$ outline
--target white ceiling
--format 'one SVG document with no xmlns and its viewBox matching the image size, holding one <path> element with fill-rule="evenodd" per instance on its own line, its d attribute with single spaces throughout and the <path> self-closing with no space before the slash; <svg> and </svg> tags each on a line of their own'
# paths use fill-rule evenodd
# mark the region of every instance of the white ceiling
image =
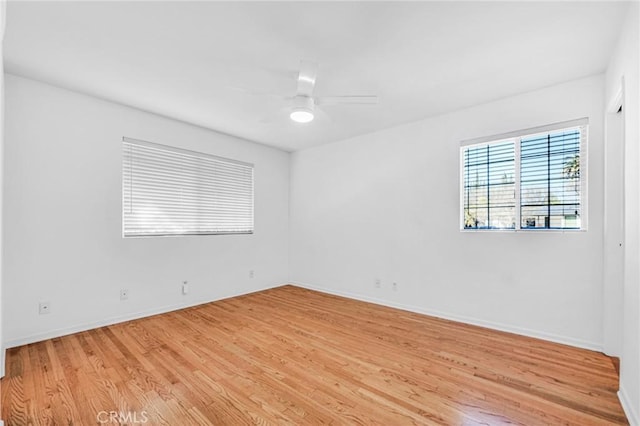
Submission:
<svg viewBox="0 0 640 426">
<path fill-rule="evenodd" d="M 291 151 L 338 140 L 604 71 L 615 42 L 628 2 L 182 2 L 9 2 L 5 43 L 5 67 L 8 72 L 40 80 Z M 296 71 L 302 57 L 320 62 L 315 95 L 378 94 L 381 102 L 373 106 L 328 106 L 324 108 L 331 120 L 322 117 L 306 125 L 293 123 L 282 110 L 286 102 L 273 95 L 293 96 L 296 89 Z"/>
</svg>

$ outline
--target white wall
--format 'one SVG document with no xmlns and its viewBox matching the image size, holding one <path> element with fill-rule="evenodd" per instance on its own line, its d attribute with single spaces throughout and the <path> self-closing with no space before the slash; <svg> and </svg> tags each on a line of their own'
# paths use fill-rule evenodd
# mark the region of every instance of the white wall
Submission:
<svg viewBox="0 0 640 426">
<path fill-rule="evenodd" d="M 5 348 L 3 336 L 3 285 L 2 274 L 3 268 L 1 260 L 2 256 L 2 231 L 3 199 L 2 183 L 3 179 L 4 149 L 4 71 L 3 48 L 3 42 L 6 20 L 6 0 L 0 0 L 0 378 L 5 375 Z M 2 426 L 2 422 L 0 419 L 0 426 Z"/>
<path fill-rule="evenodd" d="M 15 76 L 6 75 L 6 121 L 4 239 L 4 290 L 5 343 L 12 346 L 109 322 L 254 291 L 286 283 L 288 267 L 288 215 L 289 153 Z M 122 239 L 121 233 L 121 141 L 123 136 L 141 139 L 209 153 L 255 164 L 255 234 L 210 236 Z M 51 302 L 51 314 L 38 315 L 39 301 Z M 183 279 L 190 282 L 190 295 L 182 296 L 180 290 Z M 129 300 L 119 301 L 119 288 L 129 288 Z M 250 269 L 255 270 L 255 278 L 249 279 Z"/>
<path fill-rule="evenodd" d="M 603 76 L 595 76 L 347 140 L 294 153 L 291 165 L 290 236 L 290 272 L 292 281 L 309 287 L 390 305 L 596 349 L 602 347 L 603 162 Z M 589 116 L 589 232 L 460 232 L 459 227 L 459 143 L 463 140 L 509 132 Z M 383 288 L 375 288 L 374 281 L 379 276 Z M 398 291 L 392 290 L 392 282 L 398 282 Z"/>
<path fill-rule="evenodd" d="M 624 185 L 625 197 L 625 223 L 624 236 L 625 254 L 623 318 L 620 388 L 620 397 L 631 425 L 640 425 L 640 290 L 640 227 L 638 221 L 640 214 L 640 131 L 639 127 L 640 105 L 639 63 L 640 37 L 639 29 L 640 17 L 640 9 L 635 1 L 630 7 L 625 24 L 622 29 L 620 39 L 614 52 L 606 74 L 605 97 L 608 103 L 616 94 L 624 78 L 624 99 L 625 169 Z"/>
</svg>

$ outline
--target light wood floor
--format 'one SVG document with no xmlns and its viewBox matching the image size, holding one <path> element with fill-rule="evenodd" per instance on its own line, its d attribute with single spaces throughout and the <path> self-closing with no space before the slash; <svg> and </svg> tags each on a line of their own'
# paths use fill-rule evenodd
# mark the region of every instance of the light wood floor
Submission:
<svg viewBox="0 0 640 426">
<path fill-rule="evenodd" d="M 122 418 L 122 423 L 159 425 L 236 424 L 435 424 L 460 425 L 517 423 L 528 425 L 557 424 L 593 425 L 627 423 L 616 395 L 617 377 L 610 359 L 603 354 L 420 315 L 288 286 L 11 349 L 8 354 L 7 376 L 2 380 L 2 417 L 8 425 L 90 425 L 109 419 L 109 411 Z"/>
</svg>

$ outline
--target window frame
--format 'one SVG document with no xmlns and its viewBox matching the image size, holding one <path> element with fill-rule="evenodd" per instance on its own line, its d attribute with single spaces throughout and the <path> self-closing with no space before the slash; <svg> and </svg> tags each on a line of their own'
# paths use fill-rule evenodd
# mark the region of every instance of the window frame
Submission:
<svg viewBox="0 0 640 426">
<path fill-rule="evenodd" d="M 589 120 L 587 117 L 566 121 L 495 135 L 461 141 L 459 148 L 459 190 L 460 202 L 459 227 L 461 232 L 584 232 L 588 231 L 588 152 Z M 573 130 L 580 129 L 580 205 L 581 209 L 580 222 L 580 228 L 522 228 L 521 173 L 521 145 L 523 139 L 564 130 Z M 515 228 L 465 228 L 465 192 L 464 188 L 465 178 L 465 149 L 472 147 L 479 147 L 506 142 L 513 141 L 514 145 L 514 161 L 515 221 Z"/>
<path fill-rule="evenodd" d="M 203 152 L 186 149 L 174 146 L 156 143 L 122 136 L 121 145 L 122 152 L 121 157 L 122 161 L 121 180 L 121 218 L 122 222 L 121 233 L 123 239 L 136 238 L 177 237 L 204 236 L 219 235 L 250 235 L 255 233 L 255 164 L 218 156 Z M 169 232 L 127 233 L 125 216 L 127 207 L 127 200 L 125 196 L 125 187 L 126 183 L 125 178 L 125 143 L 138 145 L 144 147 L 167 151 L 171 153 L 209 159 L 214 161 L 239 166 L 246 167 L 251 170 L 250 176 L 251 212 L 251 229 L 240 231 L 224 231 L 218 232 L 214 231 L 182 232 Z M 196 167 L 192 170 L 195 174 Z"/>
</svg>

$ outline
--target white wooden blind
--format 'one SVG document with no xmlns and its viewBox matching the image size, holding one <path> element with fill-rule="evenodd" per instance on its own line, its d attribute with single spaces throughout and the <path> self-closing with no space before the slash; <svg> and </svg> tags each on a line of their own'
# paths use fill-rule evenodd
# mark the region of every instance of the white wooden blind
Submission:
<svg viewBox="0 0 640 426">
<path fill-rule="evenodd" d="M 463 193 L 464 229 L 515 229 L 516 219 L 515 168 L 515 142 L 510 140 L 476 146 L 468 146 L 463 151 Z"/>
<path fill-rule="evenodd" d="M 123 137 L 123 233 L 124 237 L 147 236 L 232 234 L 252 233 L 254 224 L 253 213 L 254 208 L 253 165 L 206 154 Z"/>
<path fill-rule="evenodd" d="M 586 133 L 586 127 L 582 126 L 521 138 L 520 187 L 521 229 L 581 229 L 582 206 L 582 177 L 581 151 Z"/>
</svg>

